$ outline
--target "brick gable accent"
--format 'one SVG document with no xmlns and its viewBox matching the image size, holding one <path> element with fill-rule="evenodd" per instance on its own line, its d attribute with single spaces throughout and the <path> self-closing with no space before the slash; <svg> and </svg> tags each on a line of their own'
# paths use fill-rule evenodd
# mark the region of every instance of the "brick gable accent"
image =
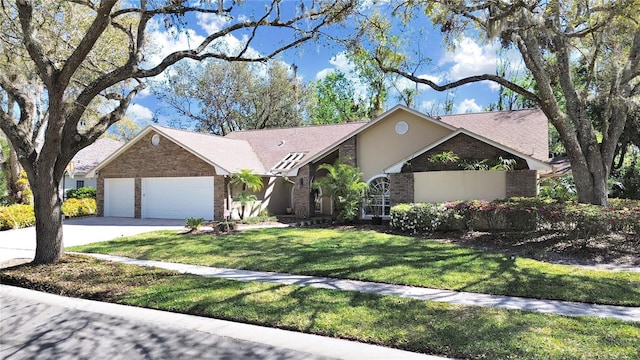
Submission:
<svg viewBox="0 0 640 360">
<path fill-rule="evenodd" d="M 151 145 L 151 138 L 155 133 L 151 132 L 145 136 L 134 144 L 122 154 L 108 164 L 99 171 L 99 176 L 105 178 L 167 177 L 204 176 L 212 176 L 216 175 L 214 168 L 188 151 L 168 139 L 161 136 L 160 143 L 156 146 Z"/>
<path fill-rule="evenodd" d="M 515 158 L 517 161 L 515 169 L 519 170 L 528 168 L 526 160 L 517 157 L 507 152 L 465 134 L 460 134 L 420 155 L 410 161 L 410 166 L 404 165 L 401 172 L 417 172 L 430 171 L 459 170 L 463 169 L 457 163 L 435 164 L 429 161 L 429 156 L 448 151 L 454 152 L 460 159 L 475 160 L 493 159 L 500 156 L 504 158 Z"/>
<path fill-rule="evenodd" d="M 224 176 L 217 176 L 214 167 L 205 162 L 172 141 L 162 136 L 157 146 L 151 145 L 151 139 L 155 132 L 150 132 L 115 159 L 99 170 L 97 181 L 97 198 L 98 216 L 104 216 L 104 178 L 134 178 L 134 189 L 135 199 L 134 216 L 139 219 L 142 213 L 141 208 L 141 183 L 141 179 L 147 177 L 179 177 L 214 176 L 214 218 L 222 219 L 224 212 L 226 187 Z"/>
</svg>

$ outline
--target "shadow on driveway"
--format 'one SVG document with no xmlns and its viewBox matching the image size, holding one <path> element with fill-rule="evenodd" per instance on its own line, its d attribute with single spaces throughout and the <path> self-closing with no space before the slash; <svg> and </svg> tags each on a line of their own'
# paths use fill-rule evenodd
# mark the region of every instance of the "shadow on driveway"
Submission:
<svg viewBox="0 0 640 360">
<path fill-rule="evenodd" d="M 184 219 L 142 219 L 107 217 L 87 217 L 85 218 L 71 219 L 63 221 L 63 241 L 65 247 L 80 245 L 110 240 L 120 237 L 136 235 L 142 233 L 161 230 L 179 230 L 184 229 Z M 28 228 L 0 231 L 0 262 L 16 258 L 33 258 L 36 244 L 35 227 Z"/>
</svg>

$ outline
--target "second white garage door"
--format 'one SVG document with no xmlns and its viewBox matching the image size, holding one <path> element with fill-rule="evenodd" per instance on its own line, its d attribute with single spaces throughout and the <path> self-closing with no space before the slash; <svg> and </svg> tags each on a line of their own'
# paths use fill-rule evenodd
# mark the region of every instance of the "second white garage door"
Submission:
<svg viewBox="0 0 640 360">
<path fill-rule="evenodd" d="M 214 196 L 214 177 L 174 177 L 170 178 L 142 178 L 142 218 L 184 219 L 188 217 L 202 218 L 208 220 L 213 220 Z"/>
</svg>

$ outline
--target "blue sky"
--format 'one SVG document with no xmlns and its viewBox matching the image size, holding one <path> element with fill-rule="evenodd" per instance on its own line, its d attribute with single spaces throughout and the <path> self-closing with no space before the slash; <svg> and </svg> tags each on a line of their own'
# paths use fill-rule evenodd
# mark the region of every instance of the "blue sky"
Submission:
<svg viewBox="0 0 640 360">
<path fill-rule="evenodd" d="M 498 45 L 482 44 L 472 37 L 463 37 L 456 42 L 456 50 L 446 51 L 439 31 L 426 24 L 424 33 L 405 29 L 403 33 L 408 37 L 407 42 L 412 44 L 412 50 L 418 51 L 431 59 L 428 67 L 420 68 L 417 74 L 439 83 L 460 79 L 467 76 L 488 73 L 495 73 Z M 292 49 L 279 56 L 279 60 L 291 66 L 295 64 L 298 68 L 298 74 L 304 82 L 320 79 L 333 71 L 338 70 L 348 74 L 353 67 L 348 61 L 342 48 L 321 41 L 305 43 L 300 49 Z M 147 57 L 150 63 L 157 61 L 162 56 L 177 50 L 193 48 L 209 33 L 220 29 L 229 21 L 216 15 L 189 16 L 186 28 L 179 32 L 172 33 L 163 26 L 156 26 L 149 34 L 154 53 Z M 442 102 L 447 96 L 454 97 L 454 113 L 477 112 L 482 111 L 491 102 L 496 101 L 498 94 L 497 88 L 493 83 L 486 82 L 461 86 L 449 93 L 437 92 L 423 85 L 418 86 L 419 96 L 415 107 L 420 111 L 432 114 L 435 110 L 435 105 Z M 142 125 L 148 124 L 161 105 L 149 90 L 137 96 L 127 114 Z M 250 54 L 263 54 L 278 41 L 279 34 L 270 31 L 263 34 L 251 45 Z M 243 44 L 242 34 L 228 35 L 215 45 L 232 52 Z M 235 15 L 240 18 L 253 11 L 258 14 L 266 3 L 259 1 L 246 1 L 244 6 L 238 8 L 244 13 Z M 403 78 L 395 82 L 398 88 L 409 87 L 414 88 L 415 84 Z M 387 104 L 388 109 L 400 102 L 396 94 L 392 94 Z M 294 6 L 297 2 L 283 2 L 283 7 L 290 6 L 284 11 L 295 11 Z M 341 28 L 332 30 L 339 34 L 350 30 Z M 161 123 L 166 123 L 166 116 L 160 116 Z"/>
</svg>

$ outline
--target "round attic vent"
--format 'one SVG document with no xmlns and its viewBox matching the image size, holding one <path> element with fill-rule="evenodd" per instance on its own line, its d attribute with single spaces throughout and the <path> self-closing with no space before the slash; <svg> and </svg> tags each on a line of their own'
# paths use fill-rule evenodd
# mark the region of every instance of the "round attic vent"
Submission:
<svg viewBox="0 0 640 360">
<path fill-rule="evenodd" d="M 407 133 L 409 128 L 409 126 L 406 122 L 402 121 L 400 121 L 396 124 L 395 129 L 396 133 L 403 135 Z"/>
<path fill-rule="evenodd" d="M 157 146 L 159 144 L 160 140 L 160 136 L 158 134 L 154 134 L 152 137 L 151 142 L 153 146 Z"/>
</svg>

